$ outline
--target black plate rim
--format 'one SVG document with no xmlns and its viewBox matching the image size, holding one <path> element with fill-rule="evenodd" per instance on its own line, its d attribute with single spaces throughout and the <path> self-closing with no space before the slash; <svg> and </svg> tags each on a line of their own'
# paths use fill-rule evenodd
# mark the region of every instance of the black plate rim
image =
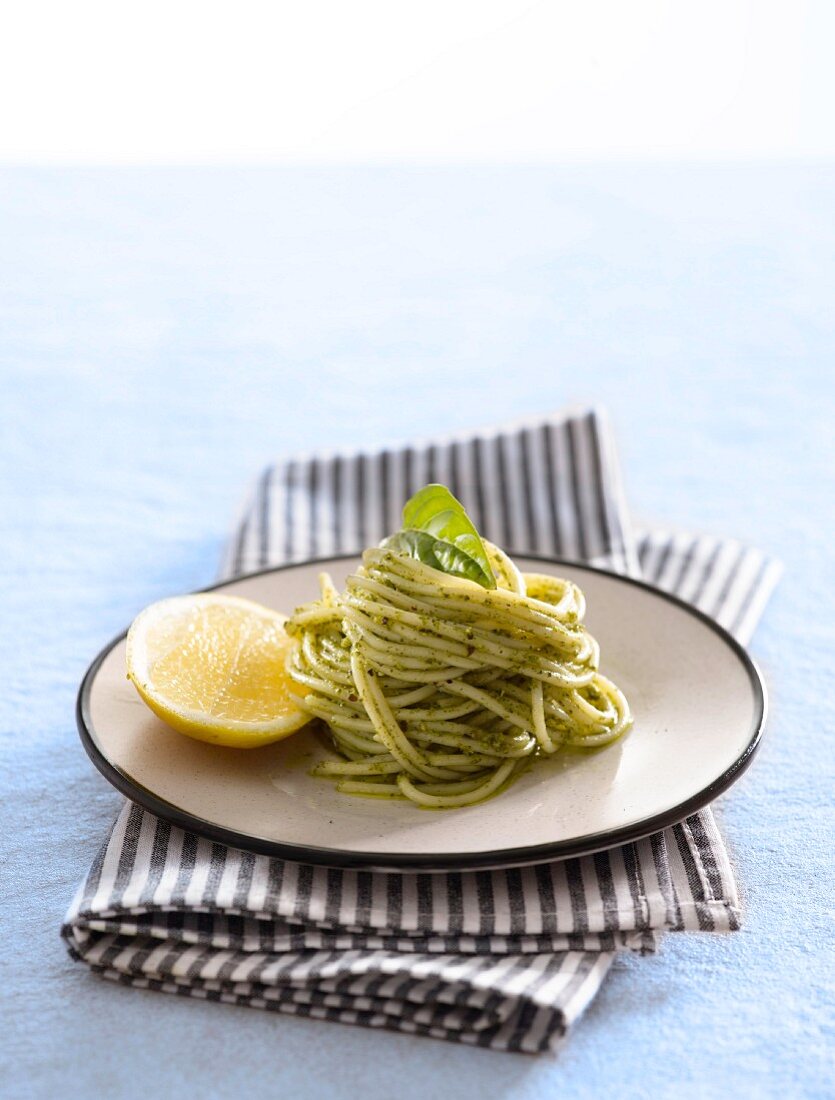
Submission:
<svg viewBox="0 0 835 1100">
<path fill-rule="evenodd" d="M 405 871 L 445 872 L 530 865 L 535 863 L 573 858 L 638 840 L 686 819 L 727 790 L 746 771 L 761 743 L 767 715 L 767 693 L 760 670 L 739 641 L 710 616 L 680 598 L 645 581 L 583 562 L 520 552 L 510 555 L 546 565 L 601 574 L 647 591 L 675 605 L 702 622 L 721 638 L 745 668 L 755 700 L 754 719 L 746 746 L 733 763 L 705 788 L 665 811 L 622 828 L 539 845 L 491 850 L 452 856 L 447 853 L 404 853 L 348 852 L 328 848 L 273 841 L 226 828 L 192 814 L 157 796 L 110 761 L 95 741 L 89 703 L 94 680 L 109 652 L 126 638 L 126 630 L 110 641 L 91 662 L 79 686 L 76 705 L 76 722 L 83 747 L 96 768 L 119 791 L 130 800 L 170 824 L 231 847 L 289 861 L 334 867 Z M 216 591 L 247 579 L 306 566 L 321 566 L 358 558 L 358 554 L 342 554 L 265 568 L 242 574 L 195 591 L 206 592 Z"/>
</svg>

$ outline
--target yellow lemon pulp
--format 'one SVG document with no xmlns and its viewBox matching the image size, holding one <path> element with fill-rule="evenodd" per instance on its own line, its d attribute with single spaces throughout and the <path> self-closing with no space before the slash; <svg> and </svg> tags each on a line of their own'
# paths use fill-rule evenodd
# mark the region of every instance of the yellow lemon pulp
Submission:
<svg viewBox="0 0 835 1100">
<path fill-rule="evenodd" d="M 127 635 L 127 674 L 146 704 L 167 724 L 183 734 L 212 743 L 251 749 L 282 739 L 307 723 L 311 716 L 303 710 L 285 669 L 286 654 L 292 643 L 284 629 L 286 616 L 243 598 L 207 593 L 165 599 L 150 606 L 135 619 Z"/>
</svg>

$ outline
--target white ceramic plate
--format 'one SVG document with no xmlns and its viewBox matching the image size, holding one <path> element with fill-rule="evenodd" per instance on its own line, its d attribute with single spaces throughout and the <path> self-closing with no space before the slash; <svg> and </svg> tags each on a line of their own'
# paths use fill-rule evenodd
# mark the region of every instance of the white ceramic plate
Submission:
<svg viewBox="0 0 835 1100">
<path fill-rule="evenodd" d="M 96 658 L 82 681 L 78 701 L 78 725 L 85 748 L 100 771 L 129 798 L 172 823 L 230 845 L 293 860 L 339 866 L 440 870 L 517 865 L 583 854 L 639 838 L 686 817 L 725 790 L 744 770 L 759 743 L 765 715 L 765 693 L 758 671 L 740 645 L 716 623 L 667 594 L 635 580 L 571 563 L 518 557 L 521 569 L 567 576 L 581 586 L 587 596 L 587 625 L 601 645 L 601 669 L 623 689 L 636 716 L 633 730 L 618 743 L 592 754 L 561 754 L 540 761 L 498 798 L 460 810 L 424 811 L 406 802 L 356 798 L 338 794 L 330 781 L 309 776 L 313 762 L 327 754 L 321 739 L 309 729 L 264 749 L 244 751 L 216 747 L 184 737 L 168 728 L 146 708 L 125 676 L 125 636 L 119 637 Z M 339 587 L 359 561 L 352 557 L 269 570 L 224 584 L 223 590 L 287 611 L 317 595 L 317 574 L 326 567 Z"/>
</svg>

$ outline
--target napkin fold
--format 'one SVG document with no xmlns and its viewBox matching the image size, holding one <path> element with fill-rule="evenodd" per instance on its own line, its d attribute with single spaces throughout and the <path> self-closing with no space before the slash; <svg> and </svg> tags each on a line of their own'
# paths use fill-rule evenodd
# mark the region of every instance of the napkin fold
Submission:
<svg viewBox="0 0 835 1100">
<path fill-rule="evenodd" d="M 653 951 L 662 930 L 729 931 L 739 927 L 738 895 L 728 854 L 709 807 L 644 840 L 587 857 L 506 870 L 437 874 L 358 871 L 302 865 L 228 848 L 179 829 L 128 802 L 73 901 L 61 930 L 71 954 L 107 978 L 133 986 L 442 1038 L 504 1050 L 535 1052 L 553 1049 L 598 990 L 618 950 Z M 739 542 L 661 530 L 632 533 L 608 422 L 596 409 L 470 437 L 436 441 L 373 453 L 318 455 L 292 459 L 266 468 L 246 502 L 224 556 L 222 578 L 274 565 L 360 551 L 399 527 L 402 501 L 429 480 L 447 483 L 485 535 L 515 554 L 531 553 L 587 561 L 645 579 L 691 602 L 747 642 L 781 573 L 778 563 Z"/>
</svg>

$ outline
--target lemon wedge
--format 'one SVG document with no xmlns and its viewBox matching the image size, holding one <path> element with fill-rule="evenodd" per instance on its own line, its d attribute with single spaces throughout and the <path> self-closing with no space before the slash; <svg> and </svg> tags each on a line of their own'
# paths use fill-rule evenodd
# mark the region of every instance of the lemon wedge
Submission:
<svg viewBox="0 0 835 1100">
<path fill-rule="evenodd" d="M 307 723 L 311 716 L 302 708 L 285 669 L 285 656 L 292 643 L 284 628 L 286 616 L 249 600 L 227 595 L 207 593 L 165 599 L 147 607 L 135 620 L 127 633 L 127 674 L 145 703 L 169 726 L 191 737 L 216 744 L 244 748 L 259 747 L 284 738 Z"/>
</svg>

